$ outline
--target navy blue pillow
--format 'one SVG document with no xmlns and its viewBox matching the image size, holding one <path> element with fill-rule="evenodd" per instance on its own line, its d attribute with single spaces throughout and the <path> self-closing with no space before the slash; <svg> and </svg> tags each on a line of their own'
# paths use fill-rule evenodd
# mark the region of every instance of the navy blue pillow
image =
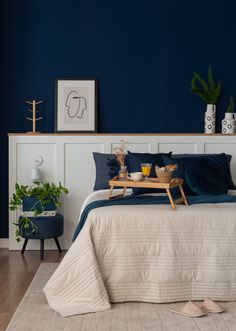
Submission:
<svg viewBox="0 0 236 331">
<path fill-rule="evenodd" d="M 171 152 L 169 153 L 158 153 L 154 154 L 150 153 L 133 153 L 129 151 L 126 157 L 129 172 L 138 172 L 142 171 L 141 168 L 141 163 L 152 163 L 151 174 L 150 172 L 150 177 L 156 177 L 155 168 L 156 164 L 160 167 L 164 165 L 162 157 L 165 155 L 166 156 L 171 157 Z M 133 192 L 136 195 L 150 193 L 159 192 L 157 193 L 163 192 L 163 190 L 157 189 L 136 188 L 132 188 Z"/>
<path fill-rule="evenodd" d="M 228 185 L 224 178 L 224 176 L 221 171 L 220 171 L 208 160 L 204 159 L 198 167 L 192 167 L 187 169 L 185 176 L 187 184 L 195 194 L 200 195 L 211 195 L 226 194 L 228 190 Z"/>
<path fill-rule="evenodd" d="M 116 159 L 116 155 L 114 154 L 107 154 L 94 152 L 93 155 L 95 163 L 96 169 L 96 177 L 95 181 L 94 190 L 106 189 L 110 187 L 108 183 L 110 179 L 119 174 L 120 166 L 117 161 Z"/>
<path fill-rule="evenodd" d="M 230 164 L 232 156 L 224 153 L 220 153 L 222 154 L 175 154 L 177 155 L 172 154 L 172 158 L 182 158 L 187 157 L 200 158 L 204 158 L 204 160 L 209 161 L 212 166 L 219 170 L 227 183 L 228 190 L 229 189 L 235 189 L 236 187 L 234 183 L 233 182 L 231 174 Z"/>
<path fill-rule="evenodd" d="M 174 177 L 182 178 L 184 181 L 183 188 L 185 192 L 186 195 L 194 195 L 194 193 L 189 186 L 186 180 L 186 172 L 188 168 L 198 168 L 201 164 L 202 161 L 203 163 L 203 157 L 197 157 L 199 158 L 193 157 L 185 157 L 179 158 L 181 157 L 175 158 L 171 157 L 163 156 L 163 159 L 164 165 L 177 164 L 178 167 L 176 171 L 174 171 Z M 179 188 L 177 187 L 172 189 L 172 193 L 176 195 L 179 195 Z"/>
</svg>

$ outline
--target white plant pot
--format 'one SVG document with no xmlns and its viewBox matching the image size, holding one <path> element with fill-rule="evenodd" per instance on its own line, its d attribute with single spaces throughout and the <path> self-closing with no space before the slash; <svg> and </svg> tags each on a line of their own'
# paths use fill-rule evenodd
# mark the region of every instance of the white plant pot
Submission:
<svg viewBox="0 0 236 331">
<path fill-rule="evenodd" d="M 205 134 L 211 134 L 215 133 L 215 126 L 216 110 L 216 106 L 212 104 L 208 104 L 207 106 L 207 110 L 206 110 L 204 118 L 205 118 L 205 122 L 204 129 Z"/>
<path fill-rule="evenodd" d="M 225 134 L 232 134 L 236 133 L 236 114 L 234 113 L 225 113 L 225 117 L 222 121 L 222 133 Z"/>
</svg>

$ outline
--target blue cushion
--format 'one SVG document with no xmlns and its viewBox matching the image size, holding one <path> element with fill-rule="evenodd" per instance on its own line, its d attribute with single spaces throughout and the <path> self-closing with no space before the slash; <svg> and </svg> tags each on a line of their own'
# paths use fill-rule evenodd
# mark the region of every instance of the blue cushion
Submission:
<svg viewBox="0 0 236 331">
<path fill-rule="evenodd" d="M 32 229 L 31 225 L 28 229 L 23 229 L 22 237 L 26 239 L 45 239 L 56 238 L 63 235 L 64 226 L 64 222 L 63 217 L 61 214 L 56 214 L 56 216 L 52 217 L 29 217 L 30 220 L 35 224 L 37 228 L 37 232 L 35 233 L 31 233 Z M 22 217 L 19 218 L 19 223 L 21 222 L 20 221 Z"/>
<path fill-rule="evenodd" d="M 212 163 L 205 159 L 198 167 L 191 167 L 186 170 L 185 178 L 188 185 L 195 194 L 200 195 L 215 195 L 226 194 L 228 190 L 228 183 L 224 180 L 224 176 Z"/>
<path fill-rule="evenodd" d="M 182 178 L 184 181 L 183 187 L 186 195 L 194 195 L 194 193 L 188 185 L 186 179 L 186 170 L 189 168 L 198 168 L 201 164 L 202 161 L 203 163 L 203 157 L 189 157 L 175 158 L 171 157 L 163 156 L 163 159 L 164 165 L 177 164 L 178 167 L 176 171 L 174 171 L 173 176 L 175 177 Z M 172 189 L 172 193 L 177 195 L 178 193 L 179 195 L 179 188 L 177 187 Z"/>
<path fill-rule="evenodd" d="M 211 164 L 221 172 L 227 183 L 228 187 L 228 189 L 235 189 L 236 187 L 234 183 L 233 182 L 231 173 L 230 164 L 232 157 L 233 156 L 223 153 L 218 154 L 172 154 L 173 159 L 174 158 L 181 158 L 186 157 L 203 158 L 208 161 L 209 160 Z"/>
<path fill-rule="evenodd" d="M 95 163 L 96 171 L 96 177 L 95 181 L 94 190 L 98 190 L 105 189 L 109 188 L 109 180 L 118 175 L 119 174 L 120 166 L 117 161 L 116 159 L 116 155 L 114 154 L 107 154 L 94 152 L 93 155 Z"/>
<path fill-rule="evenodd" d="M 141 167 L 141 163 L 151 163 L 152 165 L 151 171 L 150 173 L 150 177 L 156 177 L 155 168 L 156 165 L 160 166 L 159 167 L 163 166 L 163 161 L 162 157 L 165 155 L 166 156 L 171 157 L 171 152 L 169 153 L 154 153 L 156 154 L 148 153 L 132 153 L 128 151 L 127 157 L 127 161 L 128 167 L 130 172 L 138 172 L 142 171 Z M 133 193 L 136 195 L 150 193 L 159 192 L 157 193 L 163 192 L 163 190 L 157 189 L 156 189 L 155 189 L 133 188 Z"/>
</svg>

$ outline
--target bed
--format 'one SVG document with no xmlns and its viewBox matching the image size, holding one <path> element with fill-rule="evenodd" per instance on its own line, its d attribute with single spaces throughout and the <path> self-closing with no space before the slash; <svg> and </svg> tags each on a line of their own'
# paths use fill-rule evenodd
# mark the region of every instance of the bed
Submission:
<svg viewBox="0 0 236 331">
<path fill-rule="evenodd" d="M 169 204 L 147 205 L 107 206 L 91 210 L 81 231 L 61 263 L 44 288 L 44 292 L 50 306 L 64 317 L 72 315 L 109 310 L 112 302 L 138 301 L 160 303 L 192 300 L 201 300 L 208 296 L 215 300 L 230 301 L 236 300 L 236 198 L 234 202 L 193 204 L 187 206 L 178 205 L 177 211 L 172 211 Z M 83 204 L 82 212 L 90 202 L 107 198 L 107 190 L 100 190 L 89 195 Z"/>
</svg>

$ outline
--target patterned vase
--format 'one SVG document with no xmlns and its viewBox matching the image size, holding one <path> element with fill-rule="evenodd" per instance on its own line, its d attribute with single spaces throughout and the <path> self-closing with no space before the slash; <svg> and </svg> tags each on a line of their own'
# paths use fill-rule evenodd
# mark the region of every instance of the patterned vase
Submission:
<svg viewBox="0 0 236 331">
<path fill-rule="evenodd" d="M 236 133 L 236 122 L 235 113 L 225 113 L 225 117 L 222 121 L 222 133 L 225 134 L 232 134 Z"/>
<path fill-rule="evenodd" d="M 215 133 L 215 124 L 216 110 L 216 106 L 212 104 L 208 104 L 207 107 L 207 109 L 205 113 L 205 131 L 204 129 L 205 134 L 211 134 Z"/>
</svg>

